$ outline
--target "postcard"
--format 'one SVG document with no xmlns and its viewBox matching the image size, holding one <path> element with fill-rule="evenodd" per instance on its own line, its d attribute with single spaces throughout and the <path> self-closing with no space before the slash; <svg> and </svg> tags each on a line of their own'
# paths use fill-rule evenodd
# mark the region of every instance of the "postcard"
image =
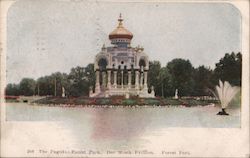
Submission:
<svg viewBox="0 0 250 158">
<path fill-rule="evenodd" d="M 1 157 L 157 157 L 249 157 L 249 1 L 245 0 L 209 1 L 153 1 L 140 0 L 136 1 L 126 0 L 117 1 L 107 0 L 99 0 L 95 1 L 83 0 L 2 0 L 1 5 L 1 137 Z"/>
</svg>

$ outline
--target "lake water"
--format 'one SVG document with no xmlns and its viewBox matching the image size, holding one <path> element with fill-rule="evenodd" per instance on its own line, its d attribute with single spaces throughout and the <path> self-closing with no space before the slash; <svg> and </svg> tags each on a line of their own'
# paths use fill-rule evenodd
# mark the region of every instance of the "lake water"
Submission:
<svg viewBox="0 0 250 158">
<path fill-rule="evenodd" d="M 154 148 L 158 141 L 166 137 L 171 138 L 171 132 L 176 128 L 182 128 L 187 130 L 195 128 L 198 130 L 217 128 L 240 128 L 240 109 L 236 108 L 226 109 L 230 116 L 219 116 L 215 114 L 221 110 L 217 107 L 210 106 L 200 107 L 140 107 L 136 108 L 122 107 L 107 108 L 99 107 L 94 108 L 92 107 L 71 108 L 40 106 L 36 106 L 23 103 L 6 103 L 6 122 L 18 124 L 10 134 L 12 139 L 20 143 L 25 141 L 29 142 L 30 146 L 34 147 L 34 141 L 39 146 L 46 142 L 45 148 L 53 147 L 54 148 L 73 149 L 77 148 L 84 149 L 97 149 L 101 151 L 109 149 L 110 150 L 121 150 Z M 9 147 L 12 145 L 10 140 L 8 140 Z M 189 142 L 183 142 L 184 144 Z M 170 143 L 175 144 L 175 142 Z"/>
<path fill-rule="evenodd" d="M 228 108 L 226 111 L 231 115 L 227 116 L 219 116 L 215 114 L 220 110 L 220 108 L 211 106 L 197 107 L 178 107 L 174 106 L 162 107 L 139 107 L 135 108 L 127 107 L 115 107 L 111 108 L 95 107 L 57 107 L 39 106 L 22 103 L 7 103 L 6 116 L 7 121 L 61 121 L 65 122 L 65 125 L 79 124 L 84 128 L 95 128 L 97 133 L 99 127 L 101 130 L 114 130 L 115 133 L 130 133 L 130 130 L 134 132 L 140 132 L 135 128 L 140 125 L 142 131 L 144 128 L 151 129 L 174 127 L 209 127 L 213 128 L 234 127 L 240 127 L 240 108 Z M 129 130 L 128 132 L 124 132 L 123 128 Z M 107 131 L 109 134 L 111 131 Z"/>
</svg>

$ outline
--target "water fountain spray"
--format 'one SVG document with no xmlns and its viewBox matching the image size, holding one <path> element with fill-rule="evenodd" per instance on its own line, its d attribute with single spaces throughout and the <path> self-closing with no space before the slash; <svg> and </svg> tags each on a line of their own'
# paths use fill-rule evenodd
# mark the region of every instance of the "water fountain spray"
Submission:
<svg viewBox="0 0 250 158">
<path fill-rule="evenodd" d="M 226 113 L 225 109 L 229 104 L 237 93 L 239 92 L 240 88 L 236 86 L 231 86 L 229 82 L 228 81 L 224 81 L 224 84 L 220 79 L 219 81 L 219 85 L 216 86 L 216 88 L 215 95 L 220 102 L 221 104 L 222 111 L 218 112 L 217 115 L 228 115 L 230 114 Z"/>
</svg>

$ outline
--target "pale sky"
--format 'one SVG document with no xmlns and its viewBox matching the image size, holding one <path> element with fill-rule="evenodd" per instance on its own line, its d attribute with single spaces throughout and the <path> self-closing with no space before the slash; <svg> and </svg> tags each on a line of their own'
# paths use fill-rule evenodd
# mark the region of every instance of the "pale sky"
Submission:
<svg viewBox="0 0 250 158">
<path fill-rule="evenodd" d="M 25 0 L 14 3 L 8 11 L 7 24 L 7 83 L 18 83 L 22 78 L 27 77 L 36 79 L 41 76 L 48 75 L 57 71 L 69 73 L 72 67 L 83 66 L 94 62 L 94 57 L 100 50 L 103 44 L 109 46 L 108 34 L 116 28 L 119 14 L 121 12 L 124 20 L 124 26 L 133 33 L 132 46 L 142 45 L 151 60 L 156 60 L 160 61 L 163 67 L 168 62 L 175 58 L 189 59 L 195 68 L 202 64 L 213 69 L 216 63 L 227 53 L 236 52 L 241 51 L 241 16 L 239 11 L 235 7 L 230 4 L 222 3 L 186 3 L 124 2 L 100 2 L 72 0 L 71 2 L 66 0 L 41 0 L 37 1 L 29 0 Z"/>
</svg>

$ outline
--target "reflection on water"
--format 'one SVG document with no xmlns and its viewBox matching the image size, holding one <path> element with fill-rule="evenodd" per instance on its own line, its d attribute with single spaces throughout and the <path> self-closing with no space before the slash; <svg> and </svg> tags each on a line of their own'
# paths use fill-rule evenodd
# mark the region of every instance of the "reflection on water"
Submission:
<svg viewBox="0 0 250 158">
<path fill-rule="evenodd" d="M 36 106 L 20 103 L 8 103 L 6 106 L 6 117 L 7 121 L 30 121 L 34 122 L 39 121 L 50 121 L 48 122 L 56 121 L 56 134 L 63 136 L 62 140 L 70 139 L 69 147 L 94 148 L 103 149 L 107 148 L 118 149 L 141 148 L 151 143 L 150 137 L 156 137 L 161 131 L 168 131 L 170 127 L 198 127 L 221 128 L 227 127 L 231 128 L 240 127 L 240 109 L 229 109 L 227 110 L 230 115 L 225 117 L 216 115 L 216 113 L 221 109 L 214 107 L 194 107 L 190 108 L 172 107 L 154 107 L 147 108 L 143 107 L 137 108 L 120 107 L 110 108 L 66 108 L 58 107 Z M 167 135 L 169 133 L 164 132 L 163 135 Z M 48 132 L 55 132 L 53 131 L 45 131 Z"/>
<path fill-rule="evenodd" d="M 145 129 L 150 122 L 151 120 L 150 112 L 147 110 L 143 110 L 139 108 L 134 109 L 136 108 L 131 109 L 127 108 L 98 108 L 98 109 L 94 111 L 92 125 L 93 123 L 93 129 L 92 138 L 95 139 L 128 139 L 132 137 L 138 137 Z"/>
</svg>

